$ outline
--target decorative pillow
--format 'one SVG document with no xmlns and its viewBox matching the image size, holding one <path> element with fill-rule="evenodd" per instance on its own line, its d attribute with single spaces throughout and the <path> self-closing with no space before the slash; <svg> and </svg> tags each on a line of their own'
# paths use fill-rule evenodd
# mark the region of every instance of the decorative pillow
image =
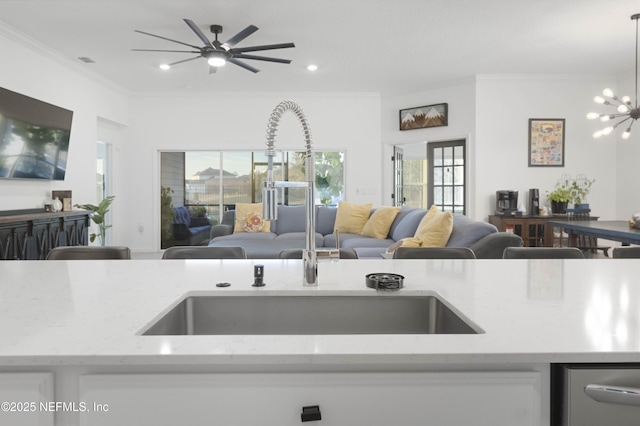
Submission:
<svg viewBox="0 0 640 426">
<path fill-rule="evenodd" d="M 235 220 L 234 233 L 243 232 L 270 232 L 270 221 L 262 220 L 262 203 L 236 203 L 235 212 Z"/>
<path fill-rule="evenodd" d="M 386 238 L 389 233 L 389 230 L 400 209 L 399 205 L 398 207 L 381 207 L 377 208 L 367 221 L 362 230 L 362 235 L 364 236 L 381 239 Z"/>
<path fill-rule="evenodd" d="M 362 205 L 358 205 L 343 201 L 339 201 L 337 212 L 336 214 L 335 227 L 341 233 L 361 234 L 364 227 L 369 217 L 372 204 L 370 203 Z"/>
<path fill-rule="evenodd" d="M 409 237 L 403 239 L 398 242 L 402 243 L 399 245 L 402 247 L 420 247 L 423 245 L 421 240 L 415 237 Z"/>
<path fill-rule="evenodd" d="M 451 212 L 440 212 L 436 205 L 433 205 L 421 221 L 415 233 L 414 237 L 419 239 L 422 243 L 422 247 L 445 247 L 451 234 L 453 226 L 453 216 Z"/>
</svg>

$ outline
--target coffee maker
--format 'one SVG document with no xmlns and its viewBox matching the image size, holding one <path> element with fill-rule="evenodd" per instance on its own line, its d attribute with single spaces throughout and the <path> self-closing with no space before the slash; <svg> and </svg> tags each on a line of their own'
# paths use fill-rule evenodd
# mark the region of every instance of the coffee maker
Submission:
<svg viewBox="0 0 640 426">
<path fill-rule="evenodd" d="M 540 213 L 539 192 L 539 190 L 535 188 L 531 189 L 529 189 L 529 209 L 530 215 L 536 216 L 541 214 Z"/>
<path fill-rule="evenodd" d="M 510 190 L 497 190 L 496 193 L 496 215 L 514 216 L 517 212 L 518 196 L 518 191 Z"/>
</svg>

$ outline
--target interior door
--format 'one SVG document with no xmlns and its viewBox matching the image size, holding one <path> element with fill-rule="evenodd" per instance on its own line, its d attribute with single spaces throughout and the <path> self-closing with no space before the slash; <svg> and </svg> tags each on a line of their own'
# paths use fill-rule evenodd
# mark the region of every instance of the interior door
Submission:
<svg viewBox="0 0 640 426">
<path fill-rule="evenodd" d="M 394 170 L 393 174 L 394 178 L 394 192 L 392 196 L 393 205 L 400 206 L 404 205 L 405 199 L 403 192 L 403 149 L 397 146 L 394 146 L 394 153 L 392 158 Z"/>
</svg>

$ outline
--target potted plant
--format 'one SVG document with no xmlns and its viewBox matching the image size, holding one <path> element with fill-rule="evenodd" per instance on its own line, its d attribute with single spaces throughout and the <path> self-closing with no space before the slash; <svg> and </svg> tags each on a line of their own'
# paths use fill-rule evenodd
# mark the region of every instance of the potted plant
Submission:
<svg viewBox="0 0 640 426">
<path fill-rule="evenodd" d="M 113 227 L 110 225 L 106 225 L 105 220 L 105 216 L 115 196 L 112 195 L 105 198 L 97 205 L 89 204 L 74 204 L 75 207 L 91 211 L 93 212 L 90 216 L 93 222 L 97 224 L 99 229 L 99 233 L 92 233 L 90 236 L 90 242 L 94 242 L 97 236 L 101 246 L 105 246 L 106 229 Z"/>
<path fill-rule="evenodd" d="M 546 194 L 547 198 L 551 203 L 551 208 L 553 213 L 564 214 L 566 213 L 567 205 L 572 199 L 571 191 L 569 186 L 566 181 L 565 183 L 559 186 L 553 191 Z"/>
<path fill-rule="evenodd" d="M 572 182 L 570 186 L 571 197 L 574 204 L 574 208 L 579 209 L 588 209 L 589 205 L 585 203 L 588 194 L 592 185 L 595 181 L 595 179 L 590 180 L 583 175 L 578 175 Z"/>
</svg>

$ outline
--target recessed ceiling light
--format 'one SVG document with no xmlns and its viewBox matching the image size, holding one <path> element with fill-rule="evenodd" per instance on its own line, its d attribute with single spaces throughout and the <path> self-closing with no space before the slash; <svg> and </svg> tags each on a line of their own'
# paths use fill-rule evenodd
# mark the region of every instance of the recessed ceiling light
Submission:
<svg viewBox="0 0 640 426">
<path fill-rule="evenodd" d="M 316 71 L 318 68 L 318 66 L 314 64 L 311 64 L 307 66 L 307 69 L 310 71 Z"/>
<path fill-rule="evenodd" d="M 171 68 L 170 65 L 166 64 L 163 64 L 159 65 L 159 68 L 163 70 L 169 70 Z"/>
</svg>

